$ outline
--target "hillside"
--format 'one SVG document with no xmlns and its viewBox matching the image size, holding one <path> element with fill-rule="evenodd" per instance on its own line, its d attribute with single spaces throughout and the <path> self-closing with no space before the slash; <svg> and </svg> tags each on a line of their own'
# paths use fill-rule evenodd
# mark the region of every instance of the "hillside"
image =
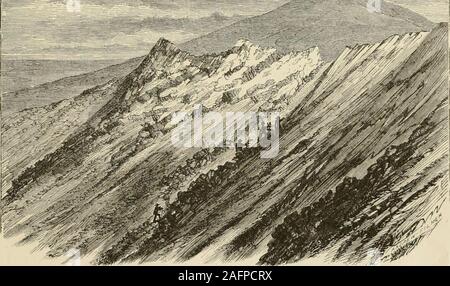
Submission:
<svg viewBox="0 0 450 286">
<path fill-rule="evenodd" d="M 247 39 L 256 44 L 266 47 L 273 47 L 280 51 L 303 50 L 313 46 L 318 46 L 324 59 L 328 61 L 334 60 L 348 45 L 379 42 L 392 35 L 416 31 L 426 31 L 431 29 L 434 24 L 423 17 L 405 8 L 384 1 L 382 7 L 382 13 L 371 13 L 366 9 L 367 0 L 294 0 L 266 14 L 243 20 L 234 24 L 183 44 L 181 48 L 197 54 L 219 52 L 228 49 L 230 44 L 241 38 Z"/>
<path fill-rule="evenodd" d="M 113 245 L 129 230 L 148 220 L 148 208 L 161 199 L 167 203 L 200 175 L 233 158 L 234 150 L 223 148 L 219 150 L 173 148 L 170 134 L 172 113 L 182 110 L 191 111 L 200 103 L 205 111 L 210 110 L 221 112 L 236 110 L 276 110 L 285 115 L 296 106 L 295 90 L 310 80 L 312 75 L 320 70 L 323 64 L 317 48 L 282 55 L 273 49 L 264 49 L 245 41 L 240 41 L 231 49 L 219 55 L 194 56 L 182 51 L 166 40 L 161 39 L 137 69 L 124 78 L 87 91 L 77 97 L 44 107 L 27 110 L 5 117 L 2 123 L 3 137 L 3 190 L 7 190 L 3 199 L 6 204 L 4 224 L 8 236 L 17 233 L 29 233 L 28 241 L 42 239 L 53 246 L 52 255 L 62 255 L 75 239 L 86 253 L 92 251 L 100 244 Z M 29 222 L 18 222 L 36 207 L 41 210 L 31 216 Z M 132 222 L 128 227 L 122 227 Z"/>
<path fill-rule="evenodd" d="M 326 251 L 332 259 L 359 262 L 371 248 L 379 249 L 387 262 L 409 253 L 440 222 L 439 209 L 447 201 L 448 169 L 448 65 L 448 25 L 442 24 L 432 31 L 395 35 L 376 43 L 348 47 L 332 62 L 322 61 L 319 48 L 286 53 L 242 40 L 221 54 L 197 56 L 182 50 L 162 38 L 137 68 L 125 77 L 86 91 L 82 95 L 48 106 L 20 112 L 3 120 L 3 177 L 4 231 L 6 236 L 24 235 L 23 243 L 36 242 L 49 249 L 48 256 L 63 256 L 69 249 L 76 248 L 84 255 L 97 253 L 96 263 L 108 264 L 120 261 L 165 262 L 198 259 L 207 263 L 248 259 L 252 263 L 275 264 L 297 261 Z M 281 113 L 280 154 L 272 160 L 260 159 L 260 148 L 228 148 L 190 149 L 176 148 L 171 144 L 172 116 L 177 111 L 193 112 L 199 104 L 206 111 L 277 111 Z M 150 223 L 155 203 L 163 204 L 165 211 L 159 224 Z"/>
<path fill-rule="evenodd" d="M 182 261 L 193 259 L 212 262 L 223 261 L 247 261 L 268 264 L 291 263 L 326 252 L 329 259 L 353 263 L 370 260 L 369 251 L 377 250 L 383 262 L 395 260 L 407 254 L 429 235 L 442 218 L 440 209 L 448 204 L 448 101 L 447 86 L 448 26 L 442 25 L 431 33 L 413 33 L 393 37 L 373 45 L 360 45 L 348 48 L 323 72 L 314 77 L 311 89 L 303 88 L 295 96 L 301 99 L 299 105 L 281 124 L 281 139 L 282 153 L 274 160 L 262 160 L 251 150 L 237 154 L 233 162 L 209 173 L 196 181 L 171 204 L 162 223 L 144 239 L 134 239 L 130 235 L 115 248 L 123 252 L 108 252 L 103 261 L 108 262 L 120 259 L 124 261 L 157 261 L 163 257 L 169 261 Z M 122 245 L 135 245 L 136 241 L 141 245 L 138 250 L 130 251 Z"/>
<path fill-rule="evenodd" d="M 7 93 L 34 87 L 44 83 L 51 82 L 63 78 L 87 73 L 99 70 L 106 67 L 119 63 L 121 60 L 61 60 L 32 60 L 3 58 L 2 61 L 1 77 L 2 85 L 2 93 Z"/>
<path fill-rule="evenodd" d="M 108 66 L 104 68 L 95 71 L 67 77 L 60 73 L 60 79 L 40 84 L 34 87 L 26 88 L 11 92 L 4 92 L 2 95 L 2 113 L 7 114 L 19 111 L 28 108 L 38 107 L 48 105 L 65 99 L 72 98 L 80 94 L 86 90 L 106 83 L 112 80 L 123 77 L 130 73 L 133 69 L 137 67 L 143 58 L 133 58 L 122 63 Z M 8 79 L 3 79 L 3 84 L 8 85 Z"/>
</svg>

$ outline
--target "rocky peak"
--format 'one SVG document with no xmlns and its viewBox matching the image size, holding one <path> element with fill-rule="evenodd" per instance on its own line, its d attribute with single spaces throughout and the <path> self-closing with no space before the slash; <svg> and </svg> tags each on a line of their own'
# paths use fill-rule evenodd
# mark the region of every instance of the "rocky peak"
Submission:
<svg viewBox="0 0 450 286">
<path fill-rule="evenodd" d="M 162 51 L 171 52 L 179 52 L 180 50 L 175 44 L 168 40 L 162 37 L 157 41 L 157 42 L 152 49 L 151 53 L 154 52 Z"/>
</svg>

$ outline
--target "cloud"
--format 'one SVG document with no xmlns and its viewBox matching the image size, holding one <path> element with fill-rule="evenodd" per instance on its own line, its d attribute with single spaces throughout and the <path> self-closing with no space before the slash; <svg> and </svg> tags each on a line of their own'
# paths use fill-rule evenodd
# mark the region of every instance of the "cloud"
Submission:
<svg viewBox="0 0 450 286">
<path fill-rule="evenodd" d="M 81 0 L 81 13 L 70 13 L 65 6 L 66 0 L 3 0 L 2 19 L 3 41 L 2 45 L 3 53 L 10 54 L 36 54 L 40 56 L 45 53 L 59 57 L 60 55 L 89 57 L 127 58 L 145 54 L 159 37 L 163 36 L 177 43 L 183 42 L 231 24 L 244 18 L 268 12 L 289 1 L 287 0 L 102 0 Z M 424 3 L 420 0 L 389 0 L 392 2 L 400 4 L 437 20 L 448 19 L 448 0 L 431 0 Z"/>
<path fill-rule="evenodd" d="M 76 50 L 76 55 L 84 54 L 86 56 L 130 57 L 144 54 L 161 35 L 175 42 L 180 43 L 210 32 L 221 27 L 229 25 L 243 18 L 261 13 L 261 11 L 273 9 L 275 4 L 280 5 L 280 1 L 268 0 L 228 1 L 170 0 L 81 0 L 81 13 L 70 13 L 67 9 L 65 0 L 4 0 L 2 13 L 3 31 L 3 53 L 10 54 L 36 54 L 40 56 L 44 53 L 66 54 L 70 57 Z M 125 55 L 130 49 L 131 42 L 135 44 L 129 56 Z M 112 38 L 123 43 L 110 44 Z M 105 53 L 100 52 L 106 47 L 110 47 Z M 246 2 L 243 6 L 240 2 Z"/>
<path fill-rule="evenodd" d="M 134 34 L 141 31 L 169 34 L 173 32 L 180 32 L 178 37 L 172 37 L 172 41 L 179 43 L 212 31 L 216 27 L 226 26 L 238 21 L 244 17 L 240 16 L 228 17 L 218 13 L 213 13 L 212 15 L 199 18 L 192 18 L 152 17 L 144 18 L 126 17 L 122 16 L 109 19 L 81 19 L 76 23 L 67 24 L 57 30 L 52 22 L 44 22 L 38 23 L 38 26 L 43 27 L 48 31 L 53 31 L 52 34 L 55 40 L 73 42 L 86 41 L 94 39 L 105 40 L 120 34 Z M 144 33 L 141 37 L 145 37 Z"/>
</svg>

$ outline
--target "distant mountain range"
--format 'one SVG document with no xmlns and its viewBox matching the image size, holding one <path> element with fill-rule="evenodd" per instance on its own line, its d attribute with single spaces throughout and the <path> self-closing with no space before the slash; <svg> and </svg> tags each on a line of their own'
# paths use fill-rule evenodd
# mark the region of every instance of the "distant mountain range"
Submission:
<svg viewBox="0 0 450 286">
<path fill-rule="evenodd" d="M 230 48 L 230 44 L 242 38 L 248 39 L 254 43 L 266 47 L 273 47 L 282 52 L 297 50 L 303 50 L 313 46 L 319 47 L 323 58 L 328 61 L 334 59 L 343 51 L 346 46 L 357 44 L 378 42 L 393 34 L 401 34 L 414 31 L 423 31 L 430 30 L 434 24 L 425 18 L 403 7 L 383 1 L 381 13 L 371 12 L 367 9 L 368 0 L 294 0 L 272 11 L 262 15 L 243 20 L 181 45 L 182 49 L 198 54 L 219 52 Z"/>
<path fill-rule="evenodd" d="M 140 64 L 143 58 L 134 58 L 119 64 L 111 65 L 95 71 L 72 76 L 41 84 L 34 87 L 21 89 L 17 91 L 4 93 L 2 96 L 2 112 L 6 114 L 32 107 L 43 106 L 76 96 L 86 90 L 105 83 L 112 80 L 124 77 Z M 2 84 L 7 85 L 11 78 L 2 79 Z M 18 79 L 13 79 L 14 82 Z"/>
<path fill-rule="evenodd" d="M 123 60 L 46 60 L 36 60 L 18 59 L 2 58 L 1 74 L 2 88 L 2 93 L 6 93 L 34 87 L 45 83 L 52 82 L 59 79 L 76 75 L 93 72 L 112 65 L 123 62 Z"/>
<path fill-rule="evenodd" d="M 181 45 L 182 49 L 198 55 L 214 52 L 218 53 L 228 50 L 234 43 L 243 38 L 263 47 L 274 47 L 280 52 L 301 51 L 314 46 L 320 47 L 322 58 L 328 61 L 334 60 L 347 46 L 364 43 L 372 43 L 380 41 L 391 35 L 417 31 L 429 31 L 434 24 L 423 17 L 409 10 L 383 1 L 382 13 L 371 13 L 366 9 L 367 0 L 295 0 L 263 15 L 245 19 L 234 24 Z M 41 106 L 78 95 L 85 90 L 107 82 L 112 79 L 125 76 L 135 68 L 144 58 L 140 57 L 91 73 L 84 74 L 9 93 L 3 95 L 2 110 L 7 113 L 30 107 Z"/>
</svg>

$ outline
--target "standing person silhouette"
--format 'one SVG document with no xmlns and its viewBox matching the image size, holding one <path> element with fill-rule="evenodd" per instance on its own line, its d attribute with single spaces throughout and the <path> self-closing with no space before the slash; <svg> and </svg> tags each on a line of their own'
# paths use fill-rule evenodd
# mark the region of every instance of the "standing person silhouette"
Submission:
<svg viewBox="0 0 450 286">
<path fill-rule="evenodd" d="M 154 216 L 153 223 L 157 223 L 161 218 L 160 211 L 161 211 L 164 209 L 157 203 L 155 206 L 153 214 Z"/>
</svg>

